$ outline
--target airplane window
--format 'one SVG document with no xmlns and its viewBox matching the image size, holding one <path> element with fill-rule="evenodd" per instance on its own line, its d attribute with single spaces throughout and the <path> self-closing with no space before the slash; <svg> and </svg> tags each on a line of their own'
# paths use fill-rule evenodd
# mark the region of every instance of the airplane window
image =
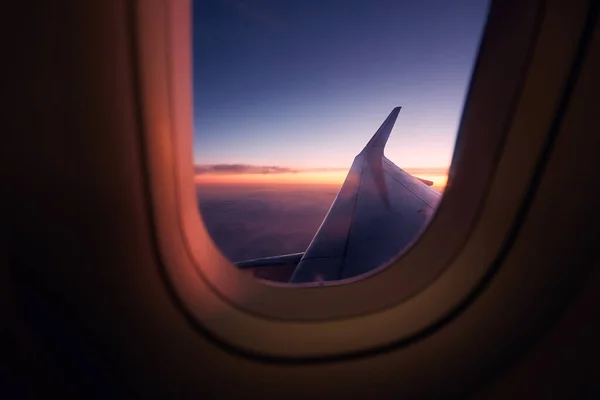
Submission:
<svg viewBox="0 0 600 400">
<path fill-rule="evenodd" d="M 193 2 L 194 149 L 195 181 L 199 209 L 205 224 L 217 247 L 239 268 L 261 279 L 294 283 L 343 280 L 364 274 L 397 257 L 423 230 L 435 212 L 445 188 L 464 101 L 487 14 L 488 2 L 480 0 L 403 2 L 395 0 L 278 1 L 274 0 L 197 0 Z"/>
</svg>

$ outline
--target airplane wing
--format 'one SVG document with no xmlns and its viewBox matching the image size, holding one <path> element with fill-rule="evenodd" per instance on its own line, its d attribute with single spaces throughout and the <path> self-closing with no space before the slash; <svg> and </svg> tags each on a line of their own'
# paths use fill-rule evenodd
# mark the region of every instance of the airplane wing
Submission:
<svg viewBox="0 0 600 400">
<path fill-rule="evenodd" d="M 273 257 L 237 264 L 241 267 L 275 266 L 273 262 L 281 259 L 281 264 L 297 263 L 288 281 L 292 283 L 337 280 L 353 277 L 369 271 L 392 259 L 416 237 L 434 211 L 441 197 L 439 193 L 429 188 L 432 182 L 413 177 L 384 157 L 383 151 L 400 110 L 398 106 L 393 110 L 361 152 L 357 155 L 341 188 L 328 213 L 305 252 L 287 256 Z"/>
</svg>

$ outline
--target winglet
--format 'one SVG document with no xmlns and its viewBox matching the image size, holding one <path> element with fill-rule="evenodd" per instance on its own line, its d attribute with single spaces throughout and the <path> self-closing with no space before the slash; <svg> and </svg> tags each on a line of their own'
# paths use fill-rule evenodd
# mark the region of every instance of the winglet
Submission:
<svg viewBox="0 0 600 400">
<path fill-rule="evenodd" d="M 366 154 L 379 155 L 379 156 L 383 155 L 383 151 L 401 108 L 402 107 L 395 107 L 373 136 L 367 144 L 360 154 Z"/>
</svg>

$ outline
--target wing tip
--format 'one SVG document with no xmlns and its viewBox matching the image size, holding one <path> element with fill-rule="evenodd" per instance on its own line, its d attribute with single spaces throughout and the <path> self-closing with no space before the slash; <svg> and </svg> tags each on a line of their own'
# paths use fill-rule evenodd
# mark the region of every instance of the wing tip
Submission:
<svg viewBox="0 0 600 400">
<path fill-rule="evenodd" d="M 397 105 L 390 113 L 379 128 L 366 145 L 360 154 L 364 154 L 367 152 L 383 153 L 383 149 L 385 146 L 390 135 L 397 118 L 402 107 Z"/>
</svg>

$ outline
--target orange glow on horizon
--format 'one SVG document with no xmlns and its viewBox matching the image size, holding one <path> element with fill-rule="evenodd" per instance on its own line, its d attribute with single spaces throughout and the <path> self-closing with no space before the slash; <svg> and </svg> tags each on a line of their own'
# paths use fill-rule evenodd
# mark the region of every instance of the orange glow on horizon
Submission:
<svg viewBox="0 0 600 400">
<path fill-rule="evenodd" d="M 443 191 L 447 184 L 448 177 L 447 174 L 419 174 L 417 175 L 415 174 L 416 177 L 431 181 L 433 182 L 432 188 L 433 188 L 439 191 Z"/>
<path fill-rule="evenodd" d="M 196 175 L 194 179 L 196 183 L 238 184 L 249 183 L 263 183 L 286 184 L 342 184 L 347 174 L 347 171 L 329 171 L 325 172 L 307 172 L 285 173 L 263 174 L 235 174 L 231 173 L 223 174 L 204 174 Z"/>
<path fill-rule="evenodd" d="M 255 174 L 213 173 L 197 174 L 194 178 L 194 183 L 215 184 L 301 184 L 324 185 L 341 185 L 346 177 L 348 171 L 342 170 L 335 170 L 333 171 L 306 171 L 290 173 Z M 446 185 L 448 177 L 446 168 L 406 168 L 405 171 L 417 177 L 435 182 L 432 187 L 439 191 L 443 191 Z"/>
</svg>

